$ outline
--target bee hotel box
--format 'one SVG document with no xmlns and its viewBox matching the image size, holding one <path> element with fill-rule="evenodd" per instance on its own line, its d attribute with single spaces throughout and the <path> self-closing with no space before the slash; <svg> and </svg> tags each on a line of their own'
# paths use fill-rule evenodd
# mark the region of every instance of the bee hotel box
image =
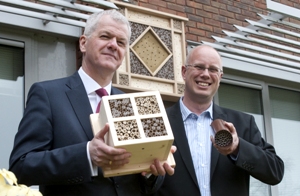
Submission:
<svg viewBox="0 0 300 196">
<path fill-rule="evenodd" d="M 129 163 L 121 167 L 115 168 L 108 167 L 102 168 L 104 177 L 118 176 L 137 173 L 144 171 L 150 171 L 150 166 L 156 158 L 162 163 L 166 162 L 173 167 L 175 167 L 175 163 L 173 155 L 170 151 L 174 138 L 159 91 L 153 91 L 151 92 L 132 93 L 106 96 L 102 97 L 100 109 L 100 113 L 91 114 L 90 118 L 94 134 L 101 130 L 107 122 L 109 124 L 110 130 L 106 135 L 105 142 L 110 146 L 118 148 L 123 148 L 132 154 Z"/>
</svg>

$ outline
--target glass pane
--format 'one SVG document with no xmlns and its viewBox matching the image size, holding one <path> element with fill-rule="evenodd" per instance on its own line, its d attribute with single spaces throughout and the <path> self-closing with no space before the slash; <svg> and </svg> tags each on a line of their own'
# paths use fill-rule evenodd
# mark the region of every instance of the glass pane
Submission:
<svg viewBox="0 0 300 196">
<path fill-rule="evenodd" d="M 263 137 L 265 136 L 264 123 L 262 112 L 261 95 L 261 91 L 256 89 L 247 88 L 239 86 L 236 86 L 228 84 L 223 84 L 223 82 L 220 86 L 218 93 L 219 99 L 219 104 L 220 106 L 240 111 L 247 113 L 254 116 L 257 125 Z M 270 194 L 269 190 L 269 185 L 265 184 L 254 178 L 250 177 L 250 196 L 269 196 Z"/>
<path fill-rule="evenodd" d="M 8 162 L 9 158 L 13 145 L 15 135 L 18 129 L 18 125 L 22 117 L 24 108 L 24 95 L 23 97 L 24 91 L 24 78 L 19 76 L 16 81 L 0 79 L 0 123 L 1 127 L 0 132 L 1 138 L 0 147 L 1 151 L 0 156 L 1 156 L 0 163 L 0 168 L 4 168 L 8 169 Z"/>
<path fill-rule="evenodd" d="M 260 90 L 247 88 L 228 84 L 221 83 L 220 87 L 218 91 L 220 105 L 232 109 L 244 112 L 254 113 L 255 114 L 262 114 L 261 98 L 261 94 Z"/>
<path fill-rule="evenodd" d="M 14 141 L 14 137 L 17 131 L 19 123 L 22 117 L 24 109 L 24 69 L 24 48 L 19 48 L 13 47 L 0 45 L 0 109 L 0 127 L 1 125 L 0 133 L 1 137 L 0 148 L 1 149 L 0 154 L 1 157 L 0 162 L 0 168 L 8 169 L 9 162 L 9 158 L 13 145 Z"/>
<path fill-rule="evenodd" d="M 0 45 L 0 77 L 1 79 L 12 80 L 16 81 L 18 77 L 24 75 L 24 65 L 23 67 L 24 61 L 24 50 L 23 48 L 11 47 L 13 46 Z"/>
<path fill-rule="evenodd" d="M 278 191 L 280 196 L 293 195 L 300 195 L 300 185 L 299 180 L 300 166 L 300 156 L 298 156 L 299 150 L 298 146 L 300 135 L 300 92 L 292 91 L 278 88 L 270 87 L 269 92 L 270 92 L 270 96 L 272 112 L 272 119 L 273 135 L 275 147 L 278 155 L 283 159 L 285 166 L 285 172 L 284 177 L 282 181 L 278 186 Z"/>
<path fill-rule="evenodd" d="M 282 119 L 300 121 L 300 92 L 297 92 L 289 90 L 272 87 L 270 87 L 270 97 L 271 101 L 272 117 Z"/>
</svg>

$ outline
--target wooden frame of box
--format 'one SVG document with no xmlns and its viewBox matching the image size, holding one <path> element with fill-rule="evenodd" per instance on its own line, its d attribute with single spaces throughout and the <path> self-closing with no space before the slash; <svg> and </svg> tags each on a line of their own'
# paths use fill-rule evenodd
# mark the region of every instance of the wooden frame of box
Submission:
<svg viewBox="0 0 300 196">
<path fill-rule="evenodd" d="M 175 162 L 173 155 L 170 151 L 174 138 L 159 91 L 150 91 L 152 92 L 131 93 L 107 96 L 102 97 L 100 109 L 100 113 L 91 114 L 90 118 L 94 134 L 95 134 L 99 131 L 108 123 L 110 127 L 110 131 L 106 135 L 105 142 L 109 145 L 118 148 L 123 148 L 132 154 L 129 163 L 121 167 L 115 168 L 105 167 L 107 168 L 102 168 L 104 177 L 118 176 L 123 175 L 138 173 L 145 171 L 149 172 L 154 159 L 159 159 L 162 165 L 165 162 L 175 168 Z"/>
</svg>

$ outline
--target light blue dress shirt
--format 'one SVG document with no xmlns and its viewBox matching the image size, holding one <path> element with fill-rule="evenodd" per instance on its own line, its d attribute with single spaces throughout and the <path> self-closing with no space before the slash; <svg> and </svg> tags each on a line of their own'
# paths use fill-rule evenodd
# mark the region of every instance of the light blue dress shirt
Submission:
<svg viewBox="0 0 300 196">
<path fill-rule="evenodd" d="M 190 150 L 197 179 L 200 190 L 202 196 L 211 196 L 210 185 L 210 174 L 211 152 L 212 143 L 209 136 L 214 135 L 214 131 L 210 125 L 212 121 L 213 114 L 212 113 L 212 103 L 207 110 L 200 114 L 199 116 L 192 112 L 183 104 L 182 99 L 184 97 L 181 97 L 180 102 L 180 106 L 186 134 L 188 141 Z"/>
</svg>

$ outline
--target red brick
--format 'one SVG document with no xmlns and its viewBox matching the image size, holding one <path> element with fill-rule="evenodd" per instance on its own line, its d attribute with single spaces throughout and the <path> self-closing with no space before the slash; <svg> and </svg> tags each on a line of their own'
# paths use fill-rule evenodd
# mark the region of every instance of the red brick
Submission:
<svg viewBox="0 0 300 196">
<path fill-rule="evenodd" d="M 252 18 L 256 18 L 257 14 L 255 12 L 251 12 L 247 10 L 242 10 L 242 15 L 248 17 L 249 19 Z"/>
<path fill-rule="evenodd" d="M 293 7 L 294 5 L 294 3 L 286 0 L 281 0 L 280 2 L 285 5 L 287 5 Z"/>
<path fill-rule="evenodd" d="M 234 18 L 234 13 L 230 12 L 229 12 L 226 10 L 220 10 L 220 15 L 225 16 L 228 18 Z"/>
<path fill-rule="evenodd" d="M 169 8 L 159 7 L 158 10 L 162 12 L 176 15 L 178 13 L 174 10 L 168 9 Z"/>
<path fill-rule="evenodd" d="M 222 3 L 226 5 L 233 5 L 233 2 L 235 1 L 231 0 L 219 0 L 219 3 Z"/>
<path fill-rule="evenodd" d="M 215 43 L 215 39 L 212 38 L 212 35 L 217 36 L 215 33 L 211 32 L 206 32 L 206 36 L 204 37 L 209 38 L 211 38 L 208 40 L 214 40 Z"/>
<path fill-rule="evenodd" d="M 202 4 L 210 5 L 210 1 L 212 0 L 196 0 L 194 1 Z"/>
<path fill-rule="evenodd" d="M 189 29 L 189 33 L 194 34 L 200 36 L 198 35 L 204 36 L 205 35 L 205 31 L 203 30 L 201 30 L 197 28 L 187 28 Z"/>
<path fill-rule="evenodd" d="M 266 4 L 265 3 L 261 3 L 255 2 L 255 7 L 263 9 L 266 9 Z"/>
<path fill-rule="evenodd" d="M 225 4 L 214 1 L 212 1 L 211 4 L 211 6 L 216 7 L 220 9 L 224 9 L 223 10 L 227 9 L 227 6 Z"/>
<path fill-rule="evenodd" d="M 197 39 L 198 42 L 204 41 L 213 43 L 214 42 L 216 41 L 212 38 L 211 37 L 211 36 L 206 35 L 206 37 L 198 37 L 198 41 Z"/>
<path fill-rule="evenodd" d="M 228 10 L 228 11 L 240 14 L 241 13 L 241 9 L 237 8 L 233 6 L 227 6 Z"/>
<path fill-rule="evenodd" d="M 197 23 L 197 28 L 202 29 L 206 31 L 213 31 L 213 27 L 210 25 L 205 24 L 201 23 Z"/>
<path fill-rule="evenodd" d="M 195 14 L 195 9 L 191 7 L 185 7 L 185 11 L 186 13 Z"/>
<path fill-rule="evenodd" d="M 219 9 L 217 8 L 215 8 L 211 6 L 203 6 L 203 10 L 206 11 L 213 13 L 217 13 L 218 14 L 219 13 Z"/>
<path fill-rule="evenodd" d="M 261 8 L 253 7 L 249 7 L 249 11 L 251 11 L 257 13 L 264 13 L 264 10 L 266 13 L 264 14 L 267 14 L 267 11 L 262 9 Z"/>
<path fill-rule="evenodd" d="M 221 23 L 221 28 L 224 30 L 228 30 L 233 32 L 237 30 L 233 25 L 234 24 L 225 23 Z"/>
<path fill-rule="evenodd" d="M 289 18 L 289 21 L 293 23 L 299 24 L 300 26 L 300 20 L 293 18 Z"/>
<path fill-rule="evenodd" d="M 235 19 L 228 19 L 228 23 L 234 25 L 244 26 L 243 25 L 243 21 L 239 21 Z"/>
<path fill-rule="evenodd" d="M 184 12 L 185 11 L 185 7 L 180 5 L 177 5 L 173 3 L 167 3 L 167 8 L 181 12 Z"/>
<path fill-rule="evenodd" d="M 251 0 L 253 1 L 249 0 L 241 0 L 240 2 L 243 4 L 247 4 L 253 6 L 254 6 L 255 1 Z"/>
<path fill-rule="evenodd" d="M 176 0 L 176 3 L 180 5 L 186 5 L 186 0 Z"/>
<path fill-rule="evenodd" d="M 204 20 L 206 25 L 207 24 L 214 26 L 219 27 L 220 27 L 220 22 L 209 18 L 205 18 Z"/>
<path fill-rule="evenodd" d="M 177 15 L 183 17 L 187 18 L 187 14 L 182 12 L 177 12 Z"/>
<path fill-rule="evenodd" d="M 196 15 L 208 18 L 211 18 L 212 17 L 212 13 L 207 12 L 203 10 L 196 10 Z"/>
<path fill-rule="evenodd" d="M 234 1 L 236 2 L 234 2 L 234 7 L 240 8 L 241 9 L 248 10 L 249 9 L 249 5 L 239 2 Z"/>
<path fill-rule="evenodd" d="M 222 16 L 218 14 L 213 14 L 212 20 L 213 19 L 217 21 L 224 22 L 226 23 L 227 21 L 227 17 Z"/>
<path fill-rule="evenodd" d="M 195 16 L 197 15 L 188 14 L 188 16 L 189 20 L 199 22 L 203 22 L 203 17 Z"/>
<path fill-rule="evenodd" d="M 188 0 L 187 2 L 187 6 L 192 7 L 196 9 L 203 9 L 203 5 L 195 2 L 193 1 Z"/>
<path fill-rule="evenodd" d="M 190 21 L 190 19 L 186 24 L 186 26 L 191 27 L 197 27 L 197 25 L 198 23 L 194 21 Z"/>
<path fill-rule="evenodd" d="M 197 35 L 189 34 L 189 33 L 185 35 L 186 40 L 197 41 L 199 41 L 197 39 Z"/>
<path fill-rule="evenodd" d="M 250 19 L 245 16 L 240 14 L 235 14 L 235 18 L 240 21 L 244 21 L 246 19 Z"/>
<path fill-rule="evenodd" d="M 167 3 L 161 0 L 152 0 L 148 3 L 150 4 L 161 7 L 166 7 L 167 5 Z"/>
<path fill-rule="evenodd" d="M 280 37 L 284 37 L 284 34 L 279 32 L 276 32 L 276 30 L 273 34 Z"/>
<path fill-rule="evenodd" d="M 143 7 L 155 10 L 159 9 L 156 7 L 158 6 L 147 4 L 149 3 L 140 3 L 140 6 Z"/>
<path fill-rule="evenodd" d="M 292 40 L 293 40 L 297 41 L 298 39 L 296 37 L 288 35 L 285 35 L 285 38 Z"/>
<path fill-rule="evenodd" d="M 219 35 L 222 35 L 223 34 L 222 29 L 223 28 L 218 27 L 214 27 L 213 30 L 213 32 Z"/>
</svg>

